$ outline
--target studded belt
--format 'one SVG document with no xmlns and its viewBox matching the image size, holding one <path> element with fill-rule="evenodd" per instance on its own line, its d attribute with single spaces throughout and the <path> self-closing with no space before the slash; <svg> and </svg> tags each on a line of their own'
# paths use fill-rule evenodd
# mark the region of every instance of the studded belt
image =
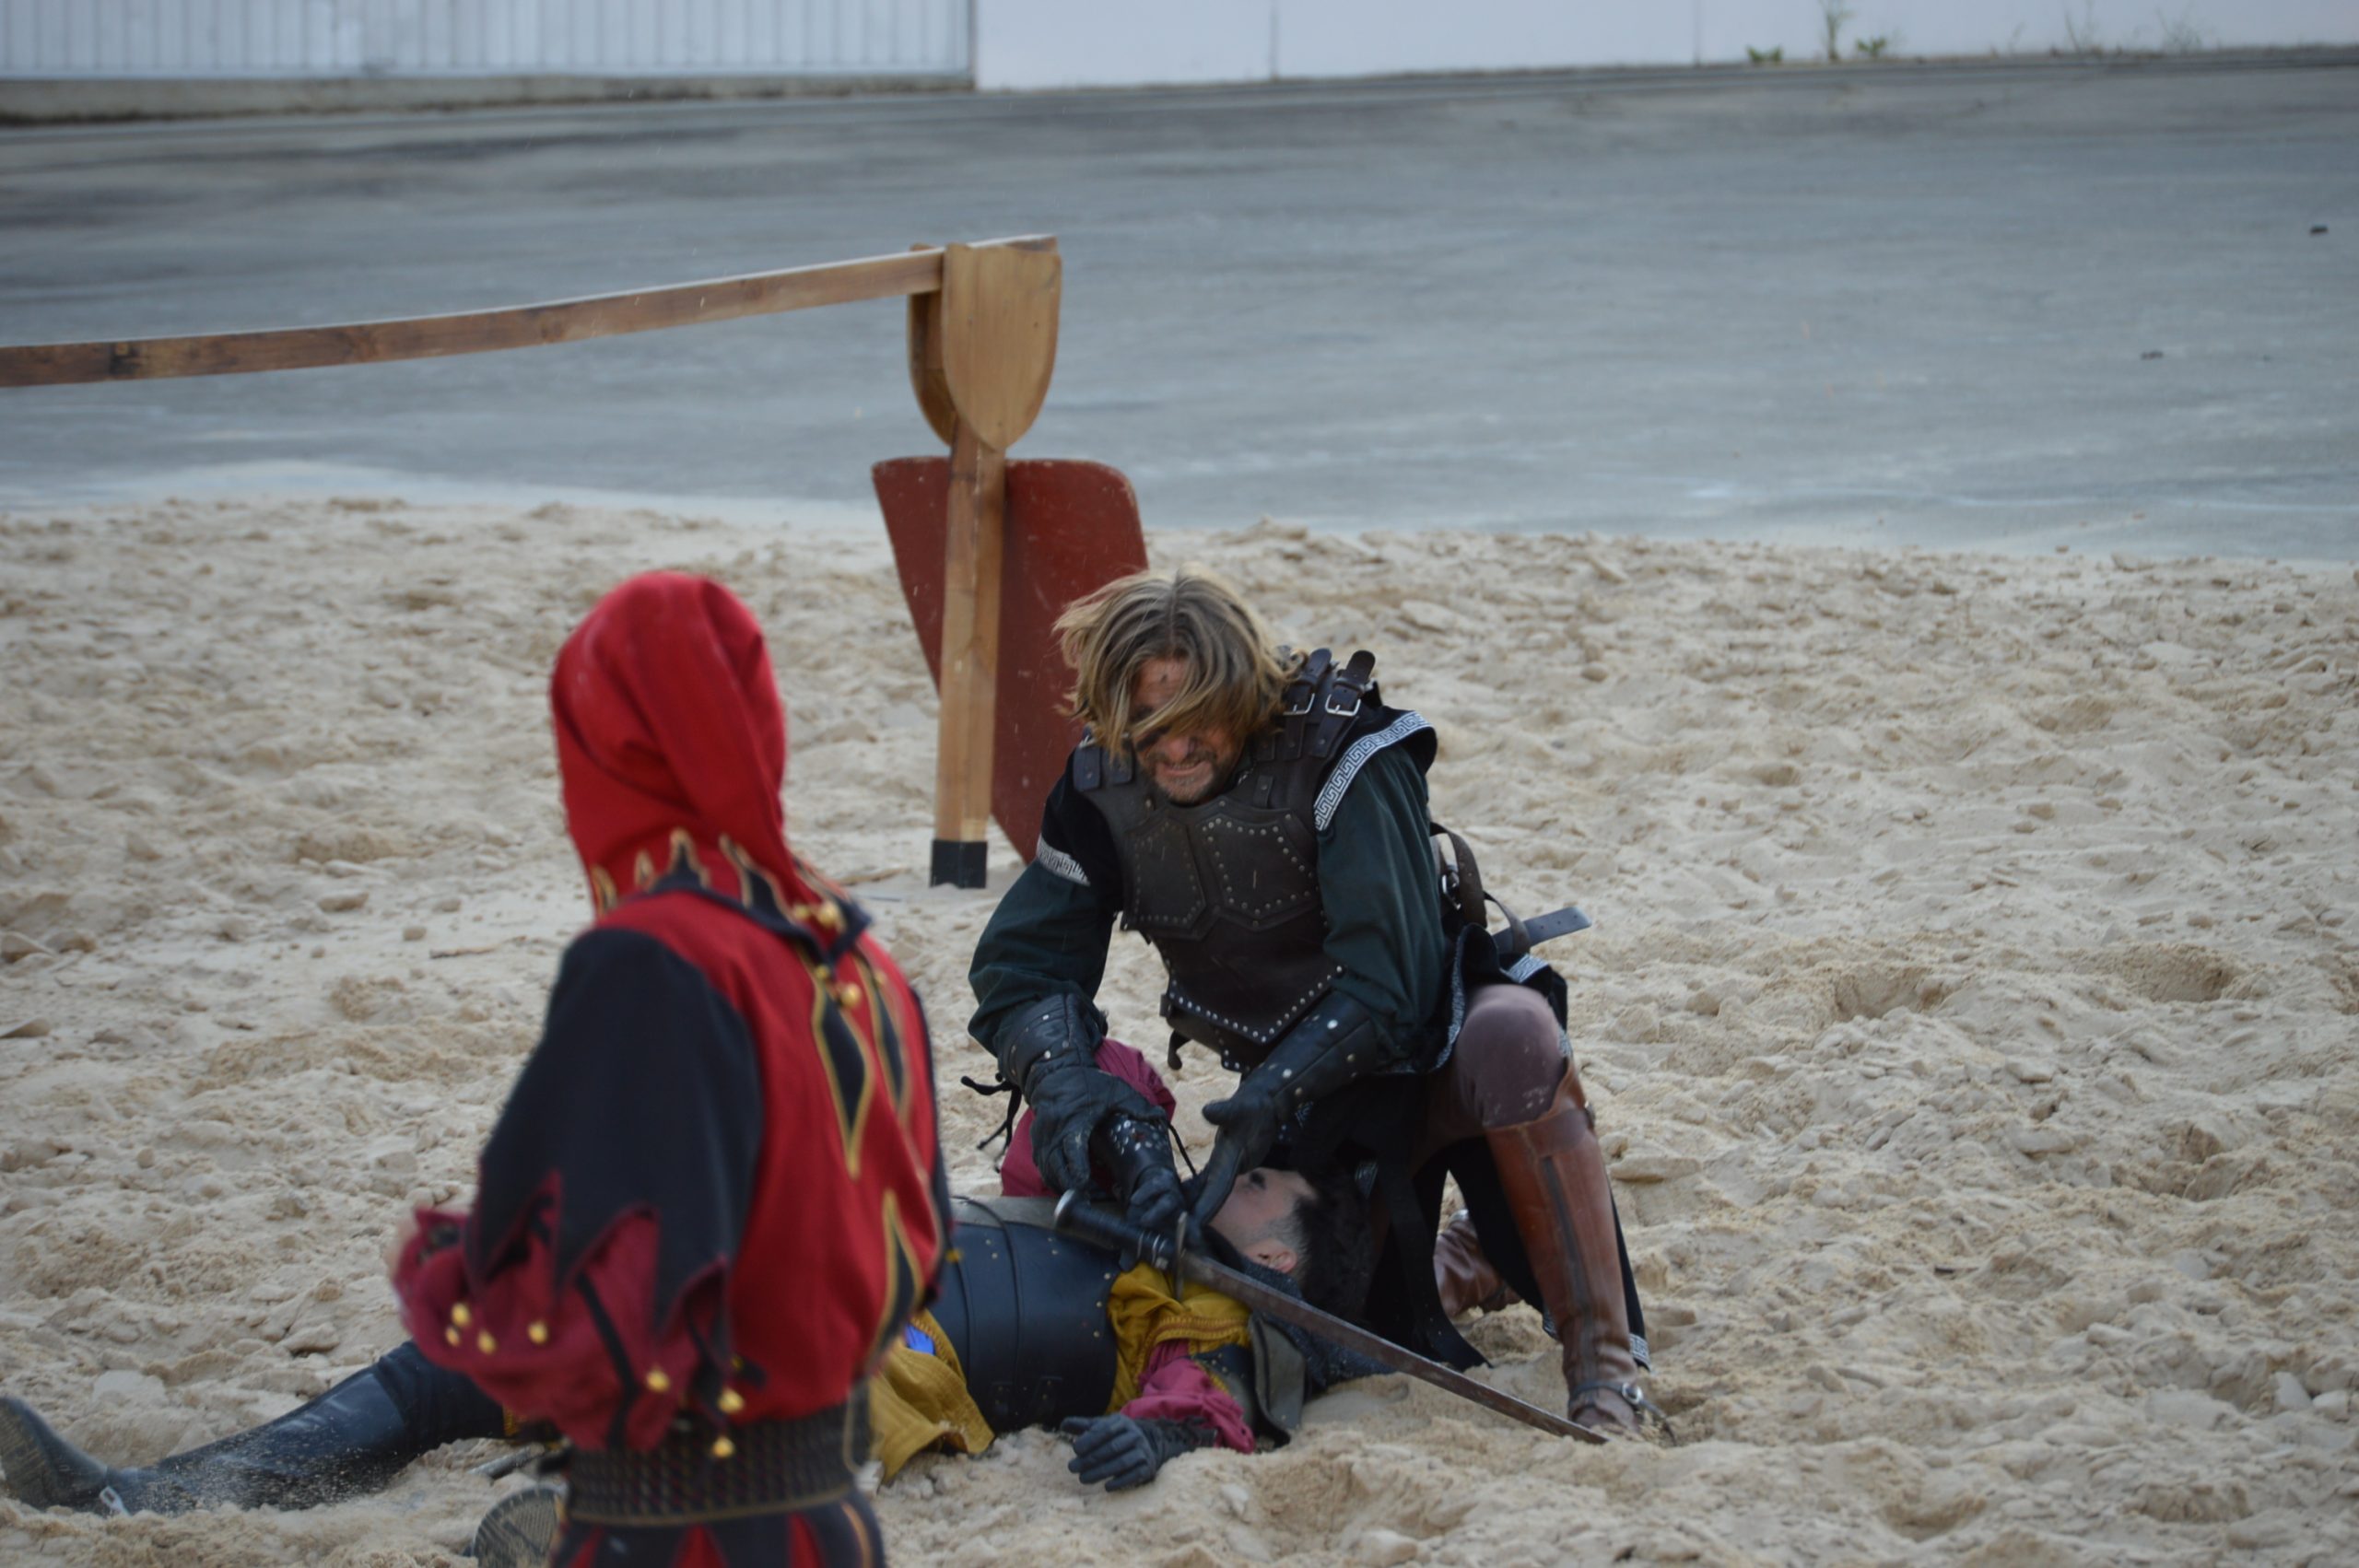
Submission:
<svg viewBox="0 0 2359 1568">
<path fill-rule="evenodd" d="M 716 1458 L 711 1435 L 677 1431 L 654 1448 L 575 1453 L 568 1468 L 568 1519 L 607 1525 L 693 1524 L 814 1507 L 839 1500 L 851 1489 L 854 1468 L 867 1457 L 870 1446 L 869 1403 L 864 1385 L 846 1403 L 791 1420 L 749 1422 L 727 1428 L 730 1455 Z"/>
</svg>

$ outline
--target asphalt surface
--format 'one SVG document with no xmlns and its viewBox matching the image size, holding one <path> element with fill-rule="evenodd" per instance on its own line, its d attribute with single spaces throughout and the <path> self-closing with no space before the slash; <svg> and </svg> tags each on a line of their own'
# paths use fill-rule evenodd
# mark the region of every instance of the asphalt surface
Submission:
<svg viewBox="0 0 2359 1568">
<path fill-rule="evenodd" d="M 1090 456 L 1131 474 L 1151 526 L 1471 527 L 2013 549 L 2359 558 L 2359 53 L 2229 60 L 1588 76 L 1032 97 L 933 96 L 0 131 L 0 342 L 56 341 L 311 323 L 502 305 L 895 251 L 913 242 L 1050 230 L 1068 259 L 1062 357 L 1045 413 L 1016 456 Z M 897 301 L 474 358 L 188 381 L 0 392 L 0 508 L 169 493 L 309 489 L 532 498 L 598 492 L 778 519 L 863 514 L 870 462 L 933 448 L 905 385 Z"/>
</svg>

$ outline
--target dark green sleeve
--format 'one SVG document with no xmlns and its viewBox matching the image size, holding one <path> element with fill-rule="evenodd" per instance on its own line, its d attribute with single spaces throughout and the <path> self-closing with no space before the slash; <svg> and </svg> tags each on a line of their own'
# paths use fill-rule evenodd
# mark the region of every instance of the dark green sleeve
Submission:
<svg viewBox="0 0 2359 1568">
<path fill-rule="evenodd" d="M 968 1024 L 968 1033 L 987 1047 L 993 1047 L 995 1032 L 1009 1011 L 1062 989 L 1075 992 L 1086 1001 L 1093 1000 L 1102 978 L 1115 909 L 1091 886 L 1066 879 L 1036 860 L 1009 888 L 987 925 L 970 965 L 969 979 L 978 1005 Z"/>
<path fill-rule="evenodd" d="M 1354 778 L 1319 844 L 1319 873 L 1329 926 L 1324 951 L 1344 971 L 1335 988 L 1368 1009 L 1394 1042 L 1404 1047 L 1414 1040 L 1437 1009 L 1447 975 L 1449 946 L 1443 931 L 1425 779 L 1408 748 L 1397 745 L 1377 753 Z"/>
</svg>

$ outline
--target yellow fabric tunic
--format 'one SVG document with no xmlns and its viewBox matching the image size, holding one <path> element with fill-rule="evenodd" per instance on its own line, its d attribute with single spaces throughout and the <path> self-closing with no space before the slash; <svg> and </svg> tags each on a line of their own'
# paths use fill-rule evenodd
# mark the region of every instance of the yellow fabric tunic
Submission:
<svg viewBox="0 0 2359 1568">
<path fill-rule="evenodd" d="M 931 1353 L 897 1340 L 870 1383 L 874 1453 L 889 1480 L 916 1454 L 933 1446 L 970 1455 L 982 1453 L 996 1436 L 968 1392 L 956 1351 L 931 1315 L 921 1311 L 914 1323 L 935 1345 Z M 1176 1294 L 1169 1276 L 1143 1262 L 1115 1280 L 1107 1312 L 1116 1348 L 1117 1372 L 1107 1410 L 1118 1410 L 1138 1397 L 1151 1357 L 1163 1345 L 1179 1341 L 1191 1355 L 1249 1342 L 1247 1307 L 1217 1291 L 1191 1282 L 1181 1282 Z"/>
</svg>

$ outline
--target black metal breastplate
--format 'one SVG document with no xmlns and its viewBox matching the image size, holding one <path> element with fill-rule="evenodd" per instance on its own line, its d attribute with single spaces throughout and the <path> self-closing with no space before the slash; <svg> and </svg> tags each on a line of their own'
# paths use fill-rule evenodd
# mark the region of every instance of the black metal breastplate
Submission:
<svg viewBox="0 0 2359 1568">
<path fill-rule="evenodd" d="M 1123 924 L 1153 942 L 1170 979 L 1160 1008 L 1176 1033 L 1216 1050 L 1228 1069 L 1240 1071 L 1262 1061 L 1286 1030 L 1325 995 L 1339 971 L 1323 951 L 1327 927 L 1317 874 L 1317 802 L 1344 737 L 1375 697 L 1371 655 L 1360 654 L 1340 668 L 1320 649 L 1288 689 L 1281 720 L 1255 739 L 1239 778 L 1229 790 L 1196 805 L 1174 805 L 1142 778 L 1133 764 L 1087 744 L 1075 755 L 1074 784 L 1109 823 L 1124 881 Z"/>
<path fill-rule="evenodd" d="M 1002 1432 L 1105 1412 L 1118 1371 L 1116 1347 L 1108 1321 L 1108 1304 L 1119 1269 L 1111 1254 L 1050 1230 L 1051 1200 L 953 1199 L 955 1258 L 944 1269 L 933 1315 L 958 1355 L 969 1393 L 992 1430 Z"/>
</svg>

